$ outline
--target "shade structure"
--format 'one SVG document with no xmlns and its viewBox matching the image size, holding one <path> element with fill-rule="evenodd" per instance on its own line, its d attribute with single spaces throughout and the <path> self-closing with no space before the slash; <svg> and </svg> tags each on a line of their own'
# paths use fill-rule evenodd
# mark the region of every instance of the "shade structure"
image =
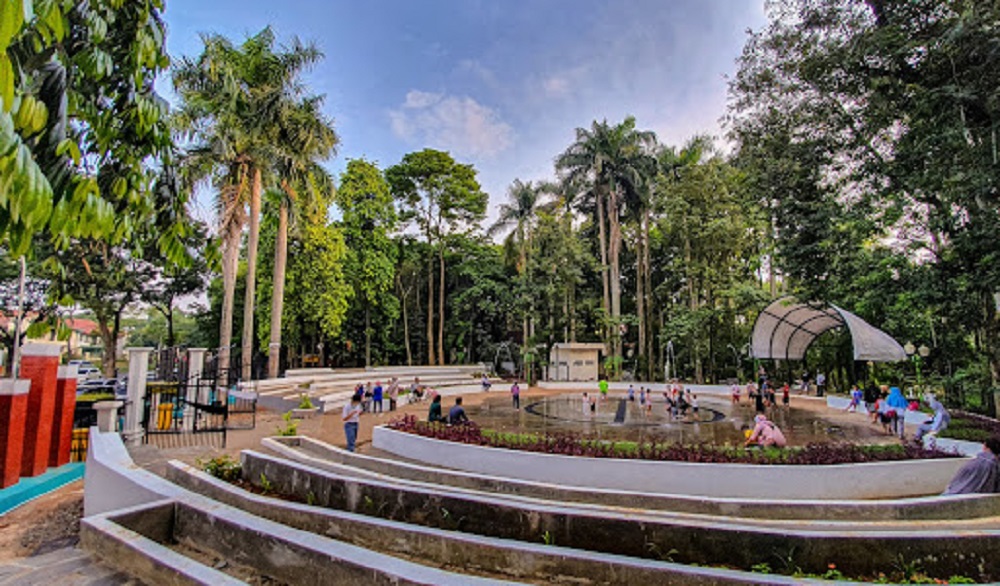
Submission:
<svg viewBox="0 0 1000 586">
<path fill-rule="evenodd" d="M 854 359 L 862 361 L 891 362 L 906 360 L 907 356 L 903 347 L 885 332 L 869 324 L 857 315 L 831 304 L 799 303 L 789 296 L 772 303 L 759 314 L 754 326 L 751 342 L 751 352 L 756 359 L 802 360 L 813 341 L 830 330 L 846 326 L 851 333 Z"/>
</svg>

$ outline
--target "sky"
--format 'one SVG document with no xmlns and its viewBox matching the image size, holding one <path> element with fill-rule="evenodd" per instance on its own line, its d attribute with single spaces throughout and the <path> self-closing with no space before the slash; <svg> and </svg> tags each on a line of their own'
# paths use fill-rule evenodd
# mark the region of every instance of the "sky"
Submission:
<svg viewBox="0 0 1000 586">
<path fill-rule="evenodd" d="M 338 176 L 351 158 L 364 157 L 384 169 L 399 162 L 406 153 L 429 147 L 449 151 L 458 162 L 475 164 L 483 188 L 490 196 L 488 224 L 513 180 L 554 179 L 553 160 L 574 141 L 575 129 L 605 119 L 614 124 L 633 114 L 640 129 L 655 131 L 661 142 L 677 146 L 695 134 L 722 135 L 719 119 L 725 113 L 727 76 L 732 76 L 749 29 L 759 29 L 766 23 L 762 0 L 353 0 L 286 0 L 282 2 L 251 0 L 168 0 L 166 10 L 168 52 L 173 56 L 197 56 L 202 50 L 201 33 L 220 33 L 237 42 L 271 24 L 283 44 L 295 37 L 316 44 L 326 57 L 303 77 L 313 93 L 326 95 L 325 111 L 333 120 L 341 141 L 337 157 L 325 163 Z M 196 214 L 208 220 L 211 209 L 202 193 Z M 167 82 L 159 87 L 167 99 L 174 100 Z"/>
</svg>

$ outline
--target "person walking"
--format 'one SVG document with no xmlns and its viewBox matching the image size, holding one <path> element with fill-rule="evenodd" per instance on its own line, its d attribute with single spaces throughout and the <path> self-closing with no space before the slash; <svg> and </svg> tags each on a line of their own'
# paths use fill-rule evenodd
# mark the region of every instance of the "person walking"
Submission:
<svg viewBox="0 0 1000 586">
<path fill-rule="evenodd" d="M 383 413 L 383 388 L 380 381 L 376 381 L 376 383 L 372 390 L 373 412 Z"/>
<path fill-rule="evenodd" d="M 360 416 L 362 412 L 361 402 L 362 398 L 361 394 L 355 393 L 351 398 L 350 402 L 344 405 L 342 417 L 346 439 L 346 449 L 350 452 L 354 452 L 355 448 L 358 431 Z"/>
<path fill-rule="evenodd" d="M 510 390 L 512 398 L 513 406 L 516 410 L 520 410 L 520 390 L 518 382 L 514 381 L 512 385 Z"/>
<path fill-rule="evenodd" d="M 397 401 L 399 390 L 399 385 L 397 377 L 393 377 L 390 382 L 389 387 L 387 393 L 389 401 L 389 408 L 390 412 L 396 410 L 397 405 Z"/>
<path fill-rule="evenodd" d="M 889 408 L 893 409 L 894 415 L 894 431 L 900 439 L 905 439 L 905 416 L 908 409 L 909 403 L 902 394 L 899 387 L 891 387 L 886 401 Z"/>
</svg>

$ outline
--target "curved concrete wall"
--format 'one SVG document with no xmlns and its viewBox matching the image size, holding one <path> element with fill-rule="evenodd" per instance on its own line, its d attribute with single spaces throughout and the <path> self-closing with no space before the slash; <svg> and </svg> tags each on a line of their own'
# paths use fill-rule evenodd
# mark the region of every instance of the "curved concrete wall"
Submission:
<svg viewBox="0 0 1000 586">
<path fill-rule="evenodd" d="M 179 487 L 148 471 L 136 466 L 126 450 L 119 434 L 99 432 L 97 427 L 92 427 L 90 431 L 87 457 L 85 470 L 84 511 L 85 517 L 170 498 L 181 498 L 187 492 Z"/>
<path fill-rule="evenodd" d="M 861 499 L 906 497 L 941 493 L 966 459 L 923 460 L 820 466 L 763 466 L 740 464 L 717 464 L 589 458 L 544 454 L 478 446 L 427 438 L 382 427 L 373 429 L 373 446 L 405 458 L 469 472 L 565 485 L 695 496 L 776 499 Z"/>
</svg>

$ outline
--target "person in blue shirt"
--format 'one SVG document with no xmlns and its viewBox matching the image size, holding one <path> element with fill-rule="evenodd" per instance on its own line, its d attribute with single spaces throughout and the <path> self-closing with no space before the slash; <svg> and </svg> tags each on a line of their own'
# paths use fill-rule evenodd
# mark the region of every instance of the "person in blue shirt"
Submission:
<svg viewBox="0 0 1000 586">
<path fill-rule="evenodd" d="M 383 412 L 383 388 L 380 381 L 376 381 L 374 388 L 372 390 L 373 412 Z"/>
<path fill-rule="evenodd" d="M 909 403 L 903 395 L 899 387 L 891 387 L 888 397 L 886 400 L 887 406 L 895 412 L 895 431 L 902 440 L 905 436 L 904 429 L 905 419 L 905 415 L 909 407 Z"/>
<path fill-rule="evenodd" d="M 455 400 L 455 405 L 449 410 L 448 421 L 451 425 L 458 425 L 468 423 L 469 419 L 462 406 L 462 398 L 458 396 Z"/>
</svg>

